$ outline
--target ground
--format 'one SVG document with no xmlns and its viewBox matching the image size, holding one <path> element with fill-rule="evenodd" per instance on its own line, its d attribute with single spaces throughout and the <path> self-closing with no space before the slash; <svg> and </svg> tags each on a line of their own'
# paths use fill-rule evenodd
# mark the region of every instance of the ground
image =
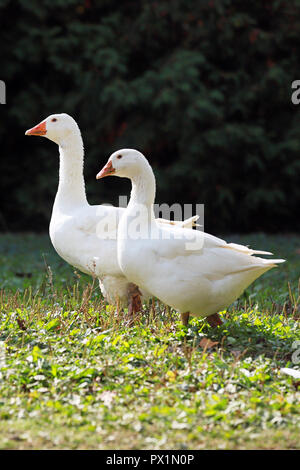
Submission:
<svg viewBox="0 0 300 470">
<path fill-rule="evenodd" d="M 284 366 L 300 370 L 300 352 L 295 341 L 300 341 L 299 318 L 300 237 L 295 235 L 273 236 L 254 234 L 247 236 L 225 236 L 228 241 L 240 242 L 262 250 L 273 251 L 276 258 L 286 258 L 287 262 L 258 279 L 236 303 L 221 313 L 225 325 L 213 330 L 205 321 L 192 319 L 188 328 L 182 326 L 177 313 L 156 302 L 151 303 L 133 327 L 129 328 L 127 312 L 118 312 L 103 301 L 96 282 L 76 272 L 56 255 L 46 235 L 17 234 L 0 235 L 0 449 L 295 449 L 299 449 L 300 404 L 299 391 L 300 381 L 280 372 Z"/>
</svg>

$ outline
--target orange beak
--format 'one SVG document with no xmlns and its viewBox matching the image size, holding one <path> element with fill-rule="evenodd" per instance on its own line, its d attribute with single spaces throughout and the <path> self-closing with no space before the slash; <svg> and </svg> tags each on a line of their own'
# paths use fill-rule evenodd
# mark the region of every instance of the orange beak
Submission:
<svg viewBox="0 0 300 470">
<path fill-rule="evenodd" d="M 107 176 L 111 175 L 115 173 L 115 170 L 112 165 L 112 164 L 110 160 L 96 176 L 96 178 L 97 180 Z"/>
<path fill-rule="evenodd" d="M 46 122 L 44 121 L 34 127 L 30 129 L 25 132 L 25 135 L 32 135 L 41 136 L 46 135 L 47 132 L 46 127 Z"/>
</svg>

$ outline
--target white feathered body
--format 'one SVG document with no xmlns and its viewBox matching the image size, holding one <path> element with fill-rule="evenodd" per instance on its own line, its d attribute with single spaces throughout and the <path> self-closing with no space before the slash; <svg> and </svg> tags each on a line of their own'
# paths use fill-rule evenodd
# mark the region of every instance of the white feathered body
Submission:
<svg viewBox="0 0 300 470">
<path fill-rule="evenodd" d="M 165 303 L 182 313 L 189 311 L 192 315 L 204 317 L 208 316 L 224 309 L 237 299 L 242 293 L 254 280 L 273 267 L 282 260 L 268 260 L 253 256 L 250 251 L 239 251 L 233 248 L 223 240 L 204 234 L 203 248 L 196 251 L 186 249 L 185 244 L 191 241 L 183 239 L 159 240 L 141 240 L 119 239 L 119 262 L 122 270 L 128 279 L 145 289 Z M 122 220 L 118 229 L 122 232 Z M 202 234 L 199 234 L 199 243 L 202 239 Z"/>
<path fill-rule="evenodd" d="M 271 254 L 271 253 L 252 250 L 247 247 L 232 243 L 227 243 L 221 239 L 203 232 L 178 229 L 158 225 L 154 218 L 153 209 L 155 190 L 155 180 L 151 167 L 143 155 L 135 151 L 125 149 L 118 152 L 123 155 L 124 161 L 119 163 L 113 154 L 110 159 L 118 172 L 118 165 L 125 165 L 126 157 L 132 164 L 128 171 L 132 174 L 132 190 L 130 202 L 119 224 L 118 231 L 118 258 L 120 266 L 127 279 L 145 289 L 165 303 L 182 313 L 188 312 L 196 316 L 206 317 L 226 308 L 257 278 L 283 260 L 269 260 L 254 256 L 256 254 Z M 142 236 L 138 238 L 130 228 L 132 222 L 137 212 L 141 214 L 139 218 Z M 121 167 L 120 171 L 122 176 L 126 175 L 126 167 Z"/>
</svg>

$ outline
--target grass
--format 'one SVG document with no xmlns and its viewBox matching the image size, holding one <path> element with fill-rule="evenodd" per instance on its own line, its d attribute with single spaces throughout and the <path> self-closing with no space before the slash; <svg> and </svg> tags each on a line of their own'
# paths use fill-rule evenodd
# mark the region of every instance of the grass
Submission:
<svg viewBox="0 0 300 470">
<path fill-rule="evenodd" d="M 205 321 L 192 319 L 188 329 L 182 326 L 177 313 L 156 302 L 149 305 L 134 327 L 129 328 L 127 313 L 118 313 L 102 299 L 97 285 L 86 276 L 76 272 L 56 255 L 46 235 L 0 235 L 0 449 L 299 449 L 300 382 L 280 372 L 281 367 L 300 368 L 292 362 L 293 344 L 299 337 L 299 308 L 300 236 L 266 236 L 262 234 L 226 237 L 230 240 L 273 251 L 277 257 L 284 257 L 289 261 L 258 279 L 235 304 L 221 314 L 225 325 L 213 330 Z M 209 349 L 202 338 L 208 338 L 215 344 Z"/>
</svg>

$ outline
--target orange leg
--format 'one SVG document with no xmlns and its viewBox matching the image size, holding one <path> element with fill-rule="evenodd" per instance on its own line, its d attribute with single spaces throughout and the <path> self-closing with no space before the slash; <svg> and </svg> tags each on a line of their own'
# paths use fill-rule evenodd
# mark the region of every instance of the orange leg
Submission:
<svg viewBox="0 0 300 470">
<path fill-rule="evenodd" d="M 184 326 L 188 326 L 189 319 L 190 313 L 188 312 L 184 312 L 186 313 L 181 313 L 181 319 Z"/>
<path fill-rule="evenodd" d="M 130 325 L 133 325 L 134 321 L 135 314 L 141 311 L 142 309 L 142 304 L 140 296 L 142 295 L 137 286 L 136 285 L 131 283 L 129 286 L 128 293 L 129 302 L 128 307 L 128 311 L 130 318 Z"/>
<path fill-rule="evenodd" d="M 223 322 L 220 317 L 218 313 L 216 313 L 211 315 L 207 317 L 206 318 L 206 319 L 210 326 L 214 328 L 215 327 L 220 326 L 224 323 Z"/>
<path fill-rule="evenodd" d="M 140 294 L 134 294 L 132 297 L 133 312 L 136 313 L 141 311 L 142 309 L 142 304 Z"/>
</svg>

